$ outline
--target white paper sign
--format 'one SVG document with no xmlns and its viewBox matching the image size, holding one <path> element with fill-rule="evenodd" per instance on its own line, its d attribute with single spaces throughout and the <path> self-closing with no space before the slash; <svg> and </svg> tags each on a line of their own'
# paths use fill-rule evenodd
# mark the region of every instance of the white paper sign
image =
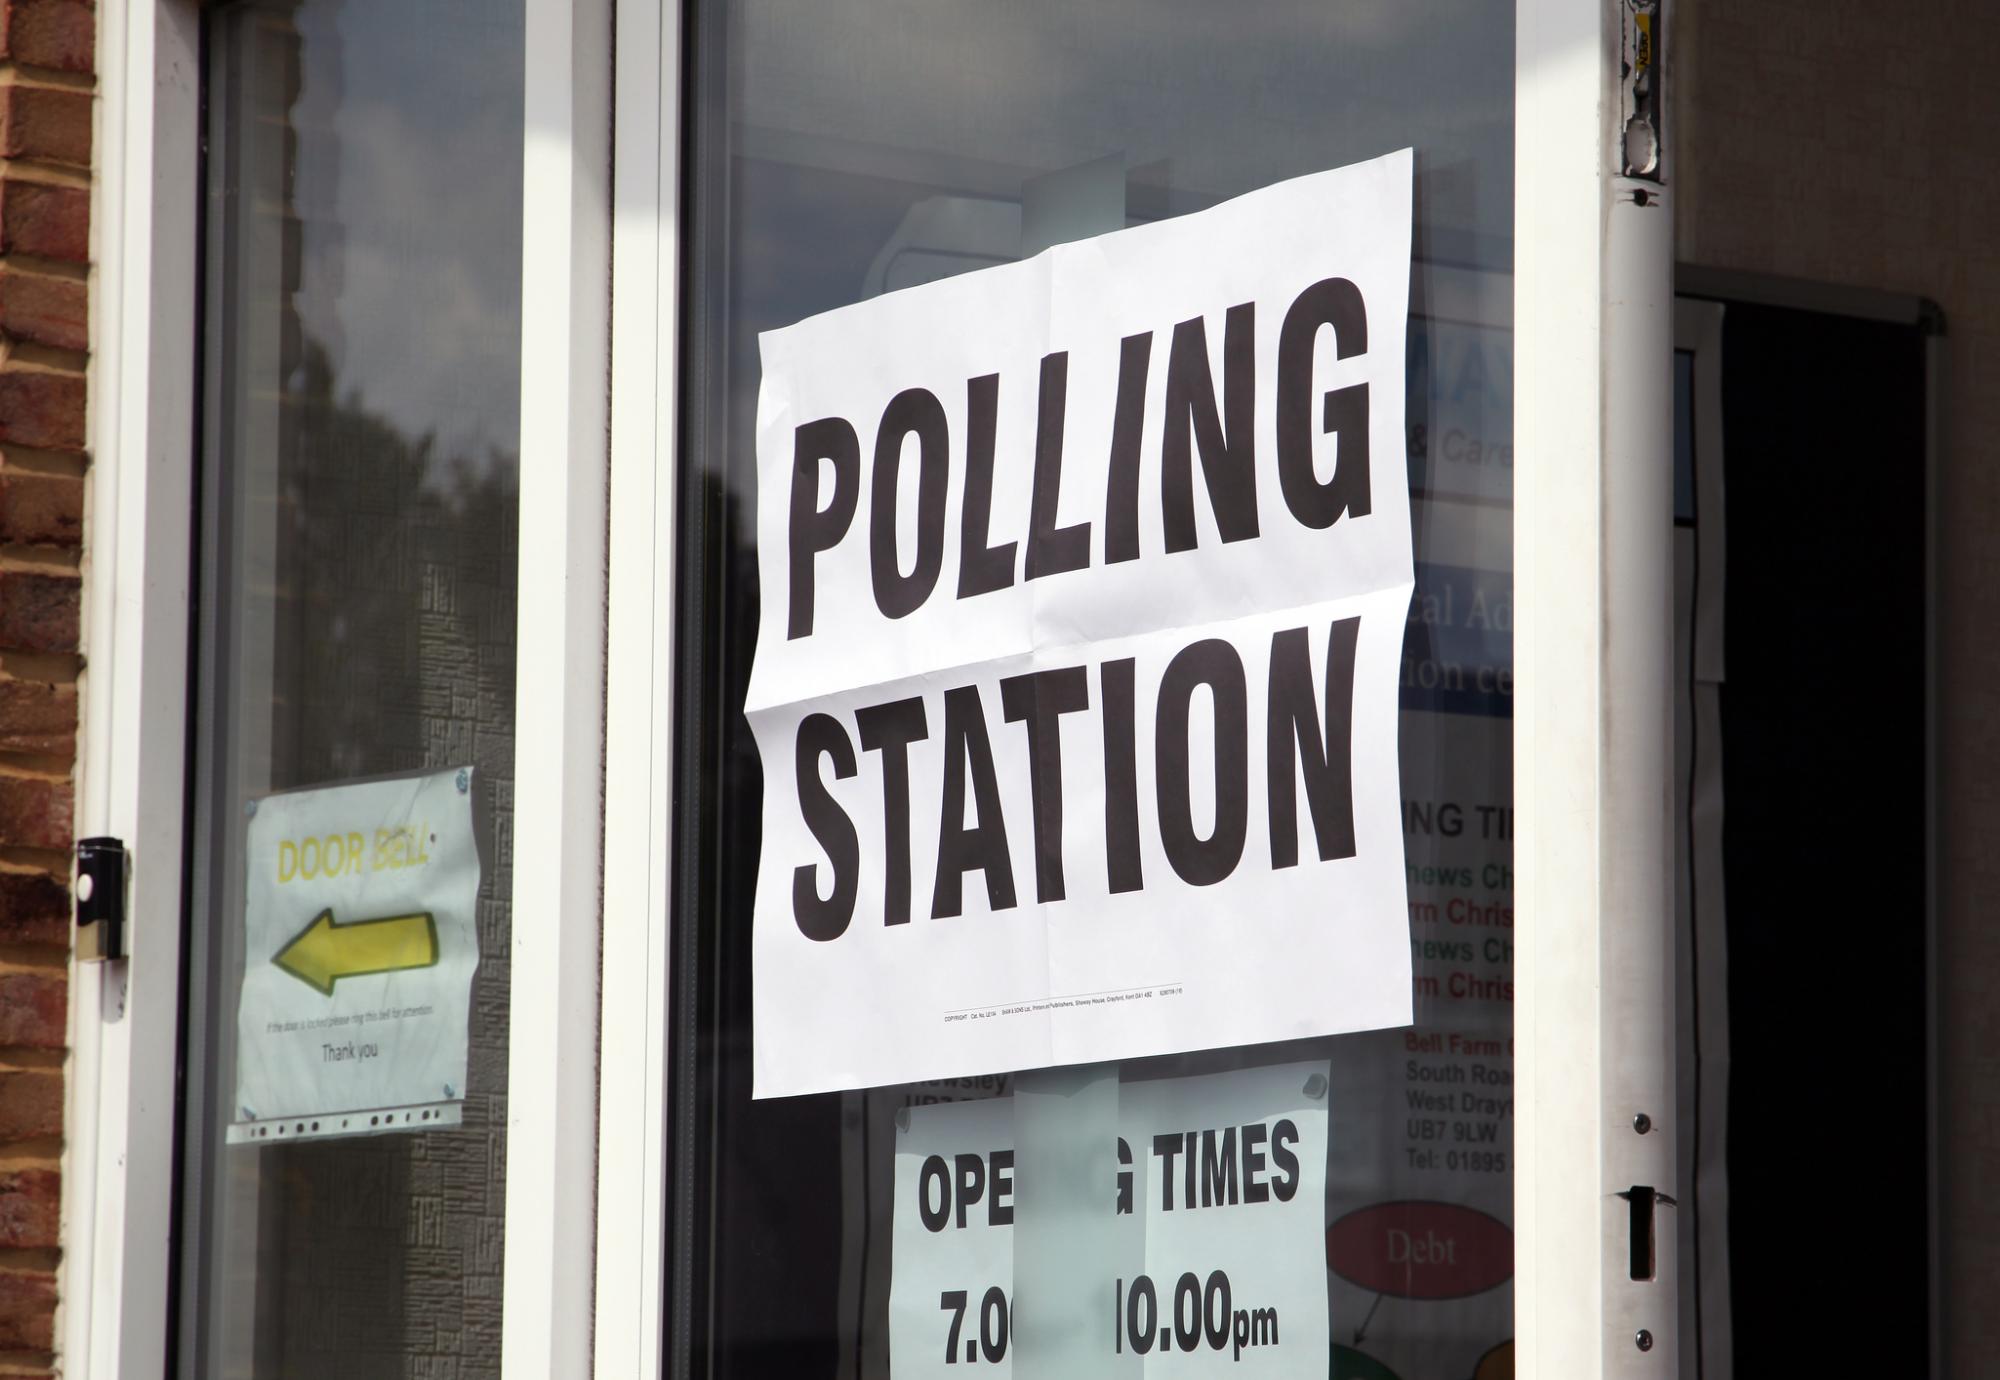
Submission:
<svg viewBox="0 0 2000 1380">
<path fill-rule="evenodd" d="M 761 628 L 745 710 L 763 756 L 763 836 L 754 923 L 756 1095 L 769 1096 L 1284 1039 L 1407 1023 L 1411 999 L 1397 778 L 1396 691 L 1412 568 L 1403 414 L 1413 161 L 1408 152 L 1266 188 L 1201 213 L 1058 247 L 1029 260 L 898 292 L 765 334 L 757 438 Z"/>
<path fill-rule="evenodd" d="M 1102 1300 L 1094 1326 L 1064 1335 L 1062 1345 L 1088 1355 L 1034 1358 L 1068 1373 L 1169 1376 L 1213 1374 L 1218 1362 L 1247 1377 L 1324 1373 L 1330 1342 L 1324 1234 L 1328 1086 L 1325 1063 L 1297 1063 L 1195 1077 L 1123 1084 L 1119 1089 L 1118 1157 L 1101 1165 L 1103 1218 L 1073 1216 L 1056 1228 L 1074 1234 L 1074 1255 L 1103 1256 L 1101 1233 L 1119 1233 L 1112 1255 L 1125 1253 L 1129 1265 L 1074 1284 L 1082 1298 Z M 1016 1355 L 1014 1237 L 1036 1226 L 1021 1215 L 1018 1177 L 1035 1166 L 1015 1161 L 1015 1098 L 912 1108 L 897 1138 L 890 1325 L 891 1373 L 899 1380 L 1009 1374 Z M 1136 1214 L 1141 1231 L 1125 1230 Z"/>
<path fill-rule="evenodd" d="M 474 907 L 481 874 L 472 813 L 473 772 L 470 767 L 428 775 L 276 794 L 259 800 L 248 824 L 244 978 L 239 1005 L 235 1118 L 240 1125 L 317 1117 L 285 1135 L 419 1129 L 438 1123 L 435 1114 L 357 1115 L 446 1104 L 454 1115 L 465 1091 L 470 987 L 479 959 Z"/>
</svg>

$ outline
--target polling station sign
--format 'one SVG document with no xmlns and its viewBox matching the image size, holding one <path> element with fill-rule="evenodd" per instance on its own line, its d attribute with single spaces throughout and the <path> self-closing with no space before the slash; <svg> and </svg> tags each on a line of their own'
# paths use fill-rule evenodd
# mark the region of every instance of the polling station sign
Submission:
<svg viewBox="0 0 2000 1380">
<path fill-rule="evenodd" d="M 770 1096 L 1277 1040 L 1407 1023 L 1412 1008 L 1397 777 L 1397 670 L 1413 576 L 1403 408 L 1413 157 L 1407 151 L 1263 189 L 1200 213 L 1057 247 L 1031 259 L 890 294 L 764 334 L 757 432 L 760 629 L 745 709 L 763 761 L 763 825 L 754 919 L 756 1095 Z"/>
<path fill-rule="evenodd" d="M 456 1124 L 466 1082 L 470 988 L 479 957 L 475 913 L 480 870 L 473 811 L 473 769 L 467 767 L 430 774 L 279 793 L 255 800 L 247 823 L 243 979 L 238 1014 L 234 1140 L 294 1139 Z"/>
</svg>

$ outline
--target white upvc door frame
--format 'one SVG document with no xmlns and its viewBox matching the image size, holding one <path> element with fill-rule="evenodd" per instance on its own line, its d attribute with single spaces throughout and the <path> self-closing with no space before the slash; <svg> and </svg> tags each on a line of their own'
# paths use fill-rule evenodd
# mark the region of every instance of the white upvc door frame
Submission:
<svg viewBox="0 0 2000 1380">
<path fill-rule="evenodd" d="M 519 723 L 516 881 L 503 1362 L 507 1376 L 661 1374 L 668 1130 L 665 1092 L 675 497 L 679 467 L 681 3 L 617 7 L 615 55 L 609 0 L 527 0 Z M 1675 1374 L 1673 1232 L 1663 1224 L 1658 1280 L 1629 1282 L 1623 1187 L 1644 1183 L 1674 1193 L 1666 678 L 1672 193 L 1641 207 L 1612 167 L 1618 0 L 1518 0 L 1516 213 L 1517 947 L 1517 1313 L 1521 1373 L 1544 1378 Z M 173 1132 L 191 515 L 198 12 L 191 0 L 137 0 L 103 9 L 104 50 L 84 750 L 80 761 L 79 832 L 119 834 L 134 850 L 134 959 L 78 974 L 74 985 L 63 1342 L 68 1374 L 120 1378 L 164 1374 Z"/>
<path fill-rule="evenodd" d="M 616 1380 L 663 1374 L 666 1253 L 668 996 L 671 881 L 675 558 L 679 453 L 679 362 L 682 4 L 677 0 L 617 8 L 611 367 L 610 581 L 606 694 L 604 947 L 597 1173 L 600 1210 L 596 1226 L 595 1377 Z"/>
<path fill-rule="evenodd" d="M 1658 1222 L 1655 1279 L 1630 1279 L 1627 1189 L 1640 1184 L 1676 1197 L 1670 803 L 1672 190 L 1617 176 L 1618 45 L 1625 0 L 1517 0 L 1515 345 L 1516 557 L 1517 1056 L 1516 1227 L 1517 1360 L 1527 1377 L 1668 1377 L 1679 1373 L 1673 1221 Z M 679 472 L 677 258 L 683 235 L 677 150 L 687 114 L 677 39 L 680 4 L 633 15 L 620 7 L 613 430 L 611 629 L 606 856 L 628 860 L 607 883 L 607 954 L 615 927 L 630 928 L 616 951 L 641 963 L 605 965 L 604 1069 L 600 1200 L 644 1207 L 598 1224 L 597 1376 L 661 1375 L 662 1187 L 669 1167 L 662 1083 L 668 976 L 673 497 Z"/>
<path fill-rule="evenodd" d="M 93 210 L 91 436 L 77 834 L 121 837 L 131 853 L 128 960 L 72 967 L 59 1355 L 65 1374 L 83 1380 L 153 1380 L 173 1372 L 170 1333 L 180 1002 L 196 441 L 202 7 L 198 0 L 115 0 L 100 7 L 98 169 Z M 588 1373 L 592 1342 L 597 1121 L 599 932 L 603 805 L 610 236 L 611 6 L 608 0 L 526 0 L 522 363 L 520 561 L 515 838 L 514 907 L 502 1373 L 523 1380 Z"/>
<path fill-rule="evenodd" d="M 200 14 L 196 0 L 136 0 L 99 8 L 98 167 L 92 211 L 90 443 L 76 834 L 120 837 L 129 849 L 128 960 L 72 967 L 58 1343 L 65 1375 L 96 1380 L 151 1380 L 165 1373 L 179 1038 L 185 777 L 194 473 Z"/>
<path fill-rule="evenodd" d="M 502 1373 L 504 1380 L 537 1380 L 588 1373 L 591 1352 L 598 1103 L 600 920 L 603 913 L 606 638 L 611 229 L 610 225 L 612 8 L 610 0 L 526 0 L 517 689 Z"/>
<path fill-rule="evenodd" d="M 1550 1380 L 1679 1375 L 1674 1222 L 1659 1220 L 1655 1279 L 1633 1280 L 1627 1190 L 1642 1185 L 1676 1198 L 1671 778 L 1672 189 L 1619 176 L 1619 46 L 1626 0 L 1521 0 L 1517 13 L 1515 308 L 1515 631 L 1516 969 L 1516 1331 L 1519 1374 Z"/>
</svg>

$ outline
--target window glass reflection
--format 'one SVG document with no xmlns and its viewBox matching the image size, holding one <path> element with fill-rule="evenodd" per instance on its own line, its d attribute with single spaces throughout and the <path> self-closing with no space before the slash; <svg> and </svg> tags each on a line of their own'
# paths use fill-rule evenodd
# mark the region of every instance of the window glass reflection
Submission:
<svg viewBox="0 0 2000 1380">
<path fill-rule="evenodd" d="M 690 306 L 683 646 L 701 649 L 680 705 L 684 789 L 677 827 L 682 1041 L 681 1249 L 705 1264 L 682 1281 L 676 1330 L 703 1374 L 887 1375 L 896 1274 L 898 1136 L 914 1111 L 961 1102 L 1048 1097 L 1055 1087 L 1115 1109 L 1173 1081 L 1309 1061 L 1328 1070 L 1329 1145 L 1323 1169 L 1331 1375 L 1493 1380 L 1512 1373 L 1511 245 L 1513 164 L 1512 7 L 1377 3 L 986 5 L 970 0 L 850 0 L 815 6 L 720 0 L 697 7 Z M 741 711 L 756 623 L 754 427 L 759 333 L 867 297 L 1029 256 L 1052 243 L 1188 212 L 1281 179 L 1408 147 L 1418 152 L 1407 412 L 1417 578 L 1401 672 L 1401 761 L 1417 1024 L 1410 1029 L 1067 1070 L 996 1074 L 806 1098 L 750 1101 L 750 916 L 763 774 Z M 1063 1269 L 1063 1249 L 1025 1260 L 1017 1233 L 1014 1271 Z M 972 1289 L 963 1326 L 979 1323 L 985 1295 Z M 1065 1248 L 1078 1259 L 1104 1242 L 1076 1237 Z"/>
<path fill-rule="evenodd" d="M 522 110 L 520 9 L 350 0 L 255 0 L 208 14 L 201 548 L 187 1101 L 178 1293 L 181 1373 L 220 1376 L 494 1376 L 499 1374 L 514 693 Z M 245 953 L 246 820 L 272 792 L 466 768 L 480 864 L 465 1085 L 426 1092 L 463 1116 L 446 1130 L 412 1129 L 280 1145 L 228 1141 L 256 1111 L 232 1105 L 238 1059 L 237 997 L 253 955 Z"/>
</svg>

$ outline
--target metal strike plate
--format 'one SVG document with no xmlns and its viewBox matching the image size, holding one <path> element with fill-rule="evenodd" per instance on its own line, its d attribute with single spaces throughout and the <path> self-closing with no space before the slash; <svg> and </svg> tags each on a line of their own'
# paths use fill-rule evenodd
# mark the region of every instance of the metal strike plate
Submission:
<svg viewBox="0 0 2000 1380">
<path fill-rule="evenodd" d="M 1640 1282 L 1651 1281 L 1657 1278 L 1657 1230 L 1655 1216 L 1657 1207 L 1677 1207 L 1677 1200 L 1651 1186 L 1636 1185 L 1616 1194 L 1628 1204 L 1628 1259 L 1630 1280 Z M 1648 1350 L 1648 1344 L 1641 1344 L 1640 1350 Z"/>
<path fill-rule="evenodd" d="M 102 962 L 126 956 L 126 903 L 127 853 L 121 840 L 110 837 L 95 837 L 79 840 L 76 845 L 76 868 L 74 886 L 76 929 L 74 952 L 79 962 Z"/>
</svg>

